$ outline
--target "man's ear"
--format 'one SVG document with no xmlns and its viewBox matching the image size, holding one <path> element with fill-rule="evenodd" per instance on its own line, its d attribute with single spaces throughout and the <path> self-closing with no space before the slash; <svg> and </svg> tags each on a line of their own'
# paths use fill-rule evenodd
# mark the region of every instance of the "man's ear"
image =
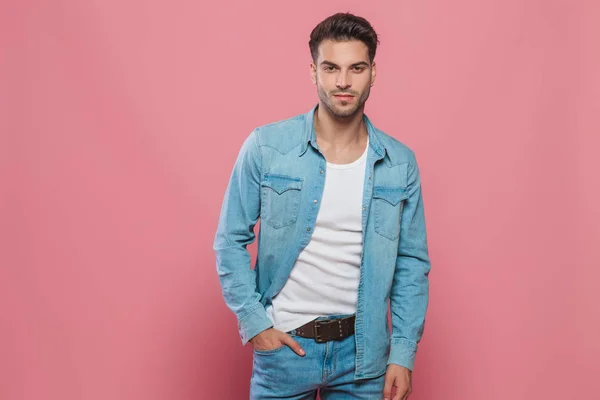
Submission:
<svg viewBox="0 0 600 400">
<path fill-rule="evenodd" d="M 372 63 L 371 72 L 371 86 L 373 86 L 375 82 L 376 76 L 376 63 L 374 62 Z"/>
<path fill-rule="evenodd" d="M 316 73 L 316 66 L 312 61 L 309 65 L 309 68 L 311 80 L 314 86 L 317 82 Z"/>
</svg>

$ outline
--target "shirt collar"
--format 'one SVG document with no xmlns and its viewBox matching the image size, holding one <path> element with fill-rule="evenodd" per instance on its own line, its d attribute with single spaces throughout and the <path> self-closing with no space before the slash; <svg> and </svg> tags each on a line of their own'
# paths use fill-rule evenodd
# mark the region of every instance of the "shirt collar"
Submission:
<svg viewBox="0 0 600 400">
<path fill-rule="evenodd" d="M 315 149 L 319 149 L 316 140 L 316 134 L 314 128 L 314 114 L 319 104 L 317 102 L 304 116 L 304 128 L 301 150 L 299 156 L 301 156 L 306 152 L 309 142 Z M 373 125 L 367 115 L 363 112 L 363 120 L 366 125 L 369 137 L 369 144 L 380 157 L 384 157 L 386 149 L 382 144 L 377 130 Z"/>
</svg>

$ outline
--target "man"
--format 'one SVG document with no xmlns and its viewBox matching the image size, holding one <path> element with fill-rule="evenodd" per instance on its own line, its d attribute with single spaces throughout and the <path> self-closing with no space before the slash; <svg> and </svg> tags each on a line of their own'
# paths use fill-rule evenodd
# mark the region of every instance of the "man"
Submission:
<svg viewBox="0 0 600 400">
<path fill-rule="evenodd" d="M 214 245 L 224 299 L 237 318 L 242 344 L 250 342 L 255 350 L 250 390 L 251 399 L 315 399 L 318 390 L 322 399 L 407 399 L 411 391 L 411 378 L 417 346 L 422 336 L 428 300 L 430 270 L 419 169 L 413 151 L 375 127 L 363 111 L 376 75 L 374 56 L 379 38 L 367 20 L 348 13 L 338 13 L 324 20 L 312 31 L 309 44 L 313 61 L 310 65 L 312 81 L 317 87 L 319 102 L 307 113 L 256 128 L 242 145 L 225 194 Z M 254 271 L 246 246 L 255 240 L 254 227 L 260 217 L 258 252 Z M 388 301 L 391 311 L 392 331 L 388 325 Z"/>
</svg>

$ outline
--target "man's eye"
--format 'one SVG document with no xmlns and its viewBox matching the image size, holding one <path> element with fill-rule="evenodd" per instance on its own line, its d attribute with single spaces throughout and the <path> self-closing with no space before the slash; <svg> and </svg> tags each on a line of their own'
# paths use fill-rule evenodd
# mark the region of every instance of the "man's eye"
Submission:
<svg viewBox="0 0 600 400">
<path fill-rule="evenodd" d="M 326 66 L 325 68 L 325 72 L 326 71 L 330 72 L 334 70 L 334 67 L 330 66 Z"/>
<path fill-rule="evenodd" d="M 357 72 L 359 72 L 363 71 L 364 68 L 362 67 L 354 67 L 354 70 Z"/>
</svg>

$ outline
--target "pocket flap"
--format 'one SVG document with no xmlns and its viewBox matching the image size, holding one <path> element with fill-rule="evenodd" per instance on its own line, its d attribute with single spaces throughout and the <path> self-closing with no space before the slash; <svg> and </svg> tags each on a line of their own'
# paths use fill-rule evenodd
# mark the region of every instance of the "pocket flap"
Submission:
<svg viewBox="0 0 600 400">
<path fill-rule="evenodd" d="M 297 178 L 284 175 L 269 174 L 265 174 L 261 183 L 261 186 L 269 187 L 275 191 L 279 194 L 291 189 L 297 190 L 301 190 L 303 182 L 301 178 Z"/>
<path fill-rule="evenodd" d="M 402 200 L 408 198 L 408 195 L 405 188 L 401 187 L 389 187 L 375 186 L 373 193 L 373 198 L 377 198 L 382 199 L 395 206 Z"/>
</svg>

